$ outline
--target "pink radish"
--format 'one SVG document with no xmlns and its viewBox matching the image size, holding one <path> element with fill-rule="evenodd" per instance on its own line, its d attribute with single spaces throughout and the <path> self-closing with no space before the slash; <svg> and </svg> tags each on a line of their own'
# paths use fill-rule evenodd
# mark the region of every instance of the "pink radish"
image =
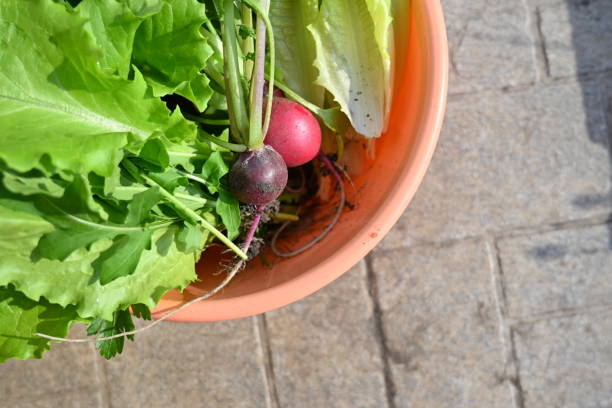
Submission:
<svg viewBox="0 0 612 408">
<path fill-rule="evenodd" d="M 273 101 L 269 128 L 265 138 L 265 143 L 273 147 L 282 157 L 288 167 L 292 167 L 299 166 L 308 162 L 315 158 L 320 149 L 321 143 L 321 130 L 318 122 L 311 112 L 298 103 L 282 97 L 276 97 Z"/>
</svg>

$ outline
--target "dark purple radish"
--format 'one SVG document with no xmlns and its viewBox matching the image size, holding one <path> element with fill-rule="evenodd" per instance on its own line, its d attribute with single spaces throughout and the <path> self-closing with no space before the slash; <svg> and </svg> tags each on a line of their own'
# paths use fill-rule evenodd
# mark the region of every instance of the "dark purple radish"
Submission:
<svg viewBox="0 0 612 408">
<path fill-rule="evenodd" d="M 285 98 L 274 98 L 272 108 L 268 131 L 265 137 L 265 143 L 273 147 L 282 157 L 288 167 L 296 167 L 311 161 L 319 152 L 321 145 L 321 130 L 318 122 L 311 112 L 298 103 Z"/>
<path fill-rule="evenodd" d="M 287 167 L 280 154 L 275 151 L 271 146 L 265 145 L 262 148 L 242 153 L 232 167 L 229 177 L 229 182 L 231 191 L 238 200 L 244 203 L 261 205 L 266 204 L 276 199 L 282 192 L 287 184 L 288 174 Z"/>
</svg>

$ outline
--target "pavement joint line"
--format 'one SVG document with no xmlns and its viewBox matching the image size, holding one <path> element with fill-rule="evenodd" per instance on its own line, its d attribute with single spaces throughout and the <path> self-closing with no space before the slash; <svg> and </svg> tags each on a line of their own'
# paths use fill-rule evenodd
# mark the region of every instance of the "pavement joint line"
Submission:
<svg viewBox="0 0 612 408">
<path fill-rule="evenodd" d="M 540 39 L 538 28 L 537 15 L 535 19 L 530 5 L 529 0 L 521 0 L 526 14 L 525 23 L 525 29 L 529 38 L 531 41 L 531 53 L 536 76 L 535 82 L 537 83 L 542 81 L 542 77 L 545 76 L 546 71 L 543 65 L 542 57 L 540 53 L 543 48 L 538 46 Z"/>
<path fill-rule="evenodd" d="M 582 85 L 586 82 L 591 82 L 598 83 L 604 80 L 612 79 L 612 69 L 606 69 L 602 70 L 581 73 L 574 75 L 551 77 L 544 81 L 532 81 L 520 84 L 491 88 L 487 88 L 475 91 L 455 92 L 450 90 L 448 96 L 448 101 L 453 102 L 467 97 L 476 96 L 496 96 L 509 94 L 531 92 L 537 90 L 544 89 L 560 85 L 571 84 Z"/>
<path fill-rule="evenodd" d="M 507 310 L 507 297 L 504 284 L 503 275 L 503 267 L 499 249 L 495 237 L 489 236 L 485 238 L 485 244 L 490 264 L 491 280 L 492 287 L 495 300 L 499 324 L 499 335 L 502 343 L 504 355 L 504 371 L 503 375 L 499 377 L 499 381 L 508 381 L 512 388 L 513 399 L 514 403 L 517 408 L 524 408 L 524 397 L 518 368 L 520 363 L 518 359 L 512 335 L 512 329 L 510 325 Z"/>
<path fill-rule="evenodd" d="M 87 346 L 93 356 L 93 363 L 95 375 L 98 383 L 102 389 L 101 391 L 102 401 L 103 406 L 107 408 L 112 408 L 111 388 L 108 379 L 107 365 L 101 360 L 101 356 L 99 355 L 94 343 L 87 343 Z"/>
<path fill-rule="evenodd" d="M 520 365 L 521 363 L 518 357 L 517 349 L 516 344 L 515 331 L 513 327 L 510 327 L 510 334 L 511 348 L 516 371 L 516 376 L 512 382 L 516 390 L 516 394 L 517 398 L 516 402 L 517 408 L 526 408 L 525 399 L 525 394 L 520 377 Z"/>
<path fill-rule="evenodd" d="M 546 39 L 543 32 L 542 25 L 542 16 L 541 12 L 540 7 L 536 6 L 534 11 L 535 15 L 535 22 L 537 34 L 536 39 L 536 45 L 540 50 L 540 58 L 538 58 L 540 65 L 543 69 L 545 74 L 544 78 L 551 78 L 551 70 L 547 47 Z"/>
<path fill-rule="evenodd" d="M 380 302 L 378 298 L 378 284 L 372 263 L 372 254 L 368 254 L 365 259 L 366 274 L 368 293 L 370 300 L 373 313 L 374 323 L 374 329 L 375 335 L 380 351 L 381 358 L 383 366 L 383 373 L 386 399 L 388 408 L 396 408 L 395 398 L 396 394 L 396 390 L 391 371 L 390 364 L 390 351 L 388 347 L 387 338 L 382 319 L 382 311 L 380 306 Z"/>
<path fill-rule="evenodd" d="M 509 317 L 509 323 L 512 328 L 517 329 L 521 326 L 527 326 L 539 322 L 570 318 L 574 317 L 587 315 L 612 312 L 612 303 L 608 304 L 590 305 L 565 309 L 561 309 L 544 312 L 539 313 L 524 317 Z"/>
<path fill-rule="evenodd" d="M 374 254 L 383 254 L 396 251 L 410 249 L 416 249 L 422 247 L 429 247 L 441 249 L 453 246 L 462 242 L 472 242 L 483 241 L 487 236 L 491 236 L 495 239 L 503 239 L 520 237 L 532 235 L 539 235 L 551 232 L 586 228 L 600 226 L 612 225 L 612 212 L 606 212 L 585 218 L 554 222 L 530 226 L 517 226 L 504 230 L 492 230 L 473 235 L 467 235 L 455 238 L 451 238 L 438 241 L 419 241 L 412 244 L 395 246 L 387 248 L 375 248 Z"/>
<path fill-rule="evenodd" d="M 276 379 L 274 371 L 272 352 L 268 334 L 267 323 L 265 313 L 252 317 L 253 327 L 255 332 L 255 336 L 260 348 L 263 358 L 264 379 L 266 390 L 266 404 L 268 408 L 281 408 L 280 400 L 276 383 Z"/>
</svg>

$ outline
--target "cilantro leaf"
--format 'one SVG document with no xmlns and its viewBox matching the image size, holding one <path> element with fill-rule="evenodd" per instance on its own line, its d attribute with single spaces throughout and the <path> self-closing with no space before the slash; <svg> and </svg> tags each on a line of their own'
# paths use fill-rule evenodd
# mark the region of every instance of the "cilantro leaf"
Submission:
<svg viewBox="0 0 612 408">
<path fill-rule="evenodd" d="M 131 307 L 134 316 L 145 320 L 150 320 L 152 319 L 150 310 L 146 305 L 140 304 L 135 304 Z"/>
<path fill-rule="evenodd" d="M 94 319 L 92 323 L 87 327 L 87 335 L 96 335 L 99 337 L 107 337 L 133 330 L 135 327 L 131 316 L 129 310 L 119 310 L 114 312 L 112 321 L 107 321 L 103 319 Z M 109 359 L 119 354 L 123 351 L 124 343 L 126 337 L 133 341 L 135 335 L 128 335 L 112 339 L 99 341 L 96 342 L 96 347 L 104 358 Z"/>
</svg>

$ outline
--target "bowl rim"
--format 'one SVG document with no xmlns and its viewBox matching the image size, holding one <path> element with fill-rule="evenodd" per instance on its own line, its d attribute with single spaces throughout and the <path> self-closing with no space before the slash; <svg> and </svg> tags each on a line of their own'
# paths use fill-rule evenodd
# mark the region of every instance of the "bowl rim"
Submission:
<svg viewBox="0 0 612 408">
<path fill-rule="evenodd" d="M 313 268 L 295 278 L 266 289 L 252 293 L 229 298 L 211 299 L 202 302 L 206 307 L 192 306 L 166 319 L 174 321 L 212 321 L 229 320 L 256 315 L 279 308 L 308 296 L 327 285 L 342 275 L 367 255 L 391 229 L 405 210 L 415 194 L 425 175 L 439 139 L 446 107 L 448 86 L 448 47 L 444 17 L 440 1 L 426 1 L 421 3 L 429 22 L 426 26 L 427 37 L 431 39 L 431 48 L 441 51 L 432 55 L 429 76 L 437 79 L 425 99 L 423 108 L 424 115 L 422 132 L 432 136 L 416 140 L 413 154 L 423 160 L 410 162 L 401 172 L 402 176 L 411 173 L 412 177 L 400 177 L 376 212 L 355 237 L 338 248 L 334 256 L 325 259 Z M 157 309 L 153 315 L 158 319 L 166 310 Z"/>
</svg>

